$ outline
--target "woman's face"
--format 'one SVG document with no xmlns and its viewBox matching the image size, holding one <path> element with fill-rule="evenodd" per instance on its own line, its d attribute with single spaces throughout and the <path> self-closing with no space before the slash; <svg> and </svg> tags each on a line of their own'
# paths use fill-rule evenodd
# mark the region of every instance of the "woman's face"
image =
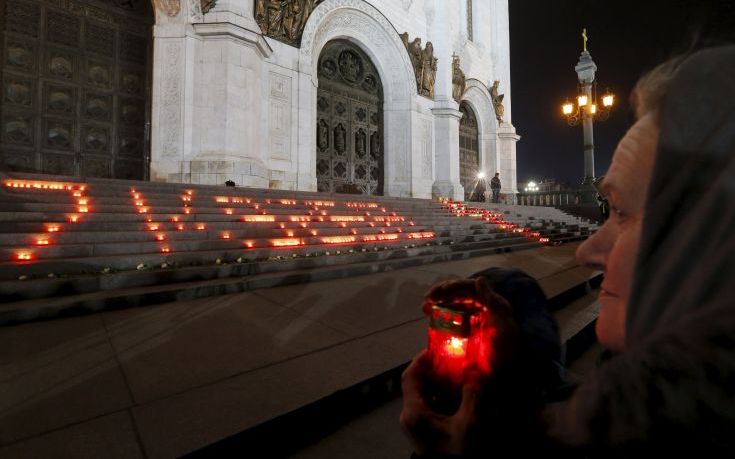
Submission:
<svg viewBox="0 0 735 459">
<path fill-rule="evenodd" d="M 625 318 L 632 287 L 634 270 L 639 247 L 646 194 L 648 190 L 658 139 L 658 127 L 653 116 L 648 114 L 636 122 L 623 137 L 615 150 L 610 167 L 601 185 L 601 190 L 608 199 L 610 207 L 610 217 L 598 231 L 578 248 L 576 255 L 581 264 L 604 271 L 604 278 L 599 296 L 601 308 L 596 327 L 596 331 L 599 341 L 608 348 L 621 351 L 625 345 Z"/>
</svg>

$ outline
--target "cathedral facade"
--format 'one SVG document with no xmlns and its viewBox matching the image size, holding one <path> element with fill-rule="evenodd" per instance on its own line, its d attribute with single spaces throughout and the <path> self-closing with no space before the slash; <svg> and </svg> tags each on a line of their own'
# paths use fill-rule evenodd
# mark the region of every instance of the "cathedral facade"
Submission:
<svg viewBox="0 0 735 459">
<path fill-rule="evenodd" d="M 0 169 L 7 170 L 218 185 L 232 179 L 239 186 L 429 198 L 440 196 L 463 200 L 471 197 L 479 173 L 500 173 L 504 194 L 516 192 L 516 132 L 511 122 L 508 17 L 508 0 L 153 0 L 152 5 L 142 0 L 7 0 L 1 23 L 3 91 Z"/>
</svg>

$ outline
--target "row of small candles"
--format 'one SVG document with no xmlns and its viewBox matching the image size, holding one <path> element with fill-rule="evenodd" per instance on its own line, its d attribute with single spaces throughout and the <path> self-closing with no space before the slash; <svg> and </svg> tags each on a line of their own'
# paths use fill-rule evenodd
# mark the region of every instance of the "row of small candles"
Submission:
<svg viewBox="0 0 735 459">
<path fill-rule="evenodd" d="M 343 204 L 350 210 L 364 211 L 364 215 L 330 215 L 324 208 L 336 208 L 336 202 L 323 200 L 301 200 L 302 205 L 311 208 L 302 215 L 270 215 L 251 199 L 239 197 L 215 196 L 215 203 L 245 204 L 261 213 L 242 215 L 238 221 L 248 223 L 277 223 L 279 229 L 284 230 L 284 237 L 269 239 L 265 241 L 243 240 L 244 248 L 287 247 L 304 246 L 310 243 L 335 245 L 340 244 L 369 243 L 397 241 L 402 238 L 410 240 L 435 238 L 435 233 L 428 231 L 416 231 L 406 232 L 400 227 L 407 219 L 372 202 L 347 202 Z M 71 182 L 37 181 L 29 180 L 8 180 L 3 183 L 7 188 L 45 190 L 70 192 L 76 201 L 76 212 L 66 216 L 69 223 L 79 223 L 82 219 L 81 215 L 91 212 L 91 201 L 85 194 L 88 185 Z M 163 223 L 154 221 L 152 209 L 148 204 L 143 192 L 131 187 L 130 192 L 136 212 L 142 216 L 147 230 L 155 233 L 154 240 L 161 243 L 159 249 L 161 253 L 171 253 L 171 248 L 166 242 L 168 238 Z M 348 224 L 363 224 L 372 228 L 377 226 L 392 227 L 390 231 L 384 228 L 379 229 L 379 233 L 359 235 L 357 228 L 351 228 L 349 235 L 319 236 L 318 229 L 309 229 L 309 223 L 338 223 L 339 227 L 347 228 Z M 193 190 L 186 190 L 181 197 L 183 214 L 192 215 Z M 29 249 L 22 249 L 14 253 L 16 261 L 32 261 L 35 257 L 35 253 Z M 264 204 L 296 206 L 298 202 L 292 199 L 266 199 Z M 180 215 L 173 215 L 169 219 L 177 231 L 185 231 L 186 227 Z M 47 234 L 35 237 L 35 246 L 50 246 L 54 242 Z M 57 233 L 62 231 L 62 225 L 58 223 L 44 223 L 45 233 Z M 193 222 L 192 227 L 197 231 L 204 231 L 208 228 L 204 222 Z M 223 231 L 219 233 L 219 239 L 233 239 L 233 232 Z M 226 215 L 234 215 L 234 209 L 228 207 L 223 209 Z M 304 233 L 300 230 L 308 230 L 308 235 L 297 236 L 296 232 Z M 294 223 L 299 225 L 295 230 L 286 227 Z M 408 221 L 407 226 L 415 226 L 414 221 Z M 371 215 L 376 211 L 380 215 Z"/>
<path fill-rule="evenodd" d="M 70 192 L 75 201 L 76 208 L 76 212 L 68 215 L 66 220 L 70 223 L 76 223 L 80 222 L 82 218 L 80 214 L 84 214 L 89 213 L 91 203 L 89 197 L 84 194 L 87 190 L 87 185 L 71 182 L 46 181 L 28 180 L 6 180 L 3 185 L 8 188 L 17 189 L 42 190 L 51 191 L 65 191 Z M 29 249 L 22 249 L 14 253 L 16 261 L 29 261 L 34 259 L 35 253 Z M 36 246 L 48 246 L 53 244 L 53 240 L 49 234 L 44 234 L 36 236 L 34 242 Z M 61 224 L 57 223 L 46 223 L 44 226 L 45 233 L 51 234 L 60 232 L 62 228 Z"/>
<path fill-rule="evenodd" d="M 522 227 L 510 222 L 504 220 L 501 213 L 481 208 L 470 207 L 465 204 L 445 198 L 440 198 L 443 207 L 458 217 L 468 217 L 479 218 L 492 224 L 497 225 L 499 229 L 510 232 L 522 234 L 531 239 L 535 239 L 542 243 L 550 243 L 549 237 L 541 237 L 540 232 L 532 231 L 526 227 Z"/>
</svg>

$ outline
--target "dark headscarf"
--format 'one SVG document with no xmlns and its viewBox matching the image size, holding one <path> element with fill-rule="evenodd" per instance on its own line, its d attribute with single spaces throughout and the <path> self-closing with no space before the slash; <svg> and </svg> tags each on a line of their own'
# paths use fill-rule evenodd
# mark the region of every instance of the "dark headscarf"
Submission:
<svg viewBox="0 0 735 459">
<path fill-rule="evenodd" d="M 642 239 L 633 293 L 627 316 L 627 344 L 634 346 L 657 329 L 684 320 L 690 315 L 724 307 L 735 311 L 735 45 L 704 50 L 693 55 L 683 63 L 672 80 L 661 110 L 659 148 L 647 200 Z"/>
<path fill-rule="evenodd" d="M 631 301 L 628 307 L 625 351 L 594 370 L 568 401 L 550 410 L 551 434 L 566 444 L 581 447 L 593 456 L 638 456 L 645 453 L 659 457 L 674 452 L 680 455 L 695 452 L 698 457 L 733 457 L 735 453 L 735 75 L 735 45 L 700 51 L 683 60 L 672 79 L 659 113 L 660 134 L 657 155 L 645 210 L 642 238 Z"/>
</svg>

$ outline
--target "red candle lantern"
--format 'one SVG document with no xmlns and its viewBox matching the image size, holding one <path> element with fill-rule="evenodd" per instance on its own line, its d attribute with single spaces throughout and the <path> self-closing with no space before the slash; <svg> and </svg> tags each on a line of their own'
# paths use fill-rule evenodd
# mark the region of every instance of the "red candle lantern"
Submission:
<svg viewBox="0 0 735 459">
<path fill-rule="evenodd" d="M 432 365 L 432 380 L 427 397 L 435 410 L 447 413 L 455 412 L 461 400 L 461 388 L 470 372 L 474 372 L 483 378 L 490 375 L 494 358 L 494 342 L 497 332 L 491 323 L 491 312 L 486 305 L 474 298 L 459 298 L 446 301 L 426 304 L 423 311 L 430 317 L 427 352 Z"/>
</svg>

